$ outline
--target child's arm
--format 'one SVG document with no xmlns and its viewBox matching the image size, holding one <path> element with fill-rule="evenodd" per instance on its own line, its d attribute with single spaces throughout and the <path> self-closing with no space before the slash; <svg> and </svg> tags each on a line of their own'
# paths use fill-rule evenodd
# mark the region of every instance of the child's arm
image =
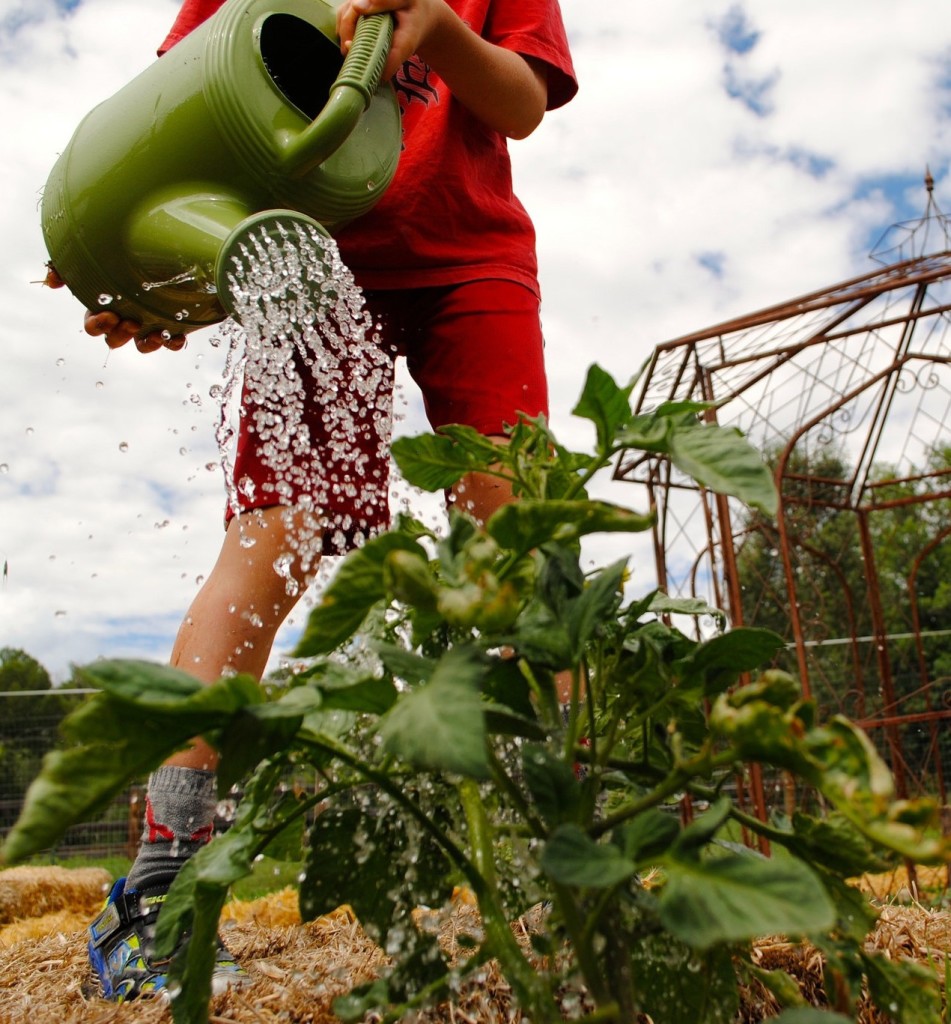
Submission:
<svg viewBox="0 0 951 1024">
<path fill-rule="evenodd" d="M 345 52 L 350 47 L 357 18 L 362 15 L 389 12 L 395 15 L 396 27 L 384 78 L 391 78 L 406 59 L 416 53 L 443 79 L 456 98 L 488 126 L 511 138 L 527 137 L 540 123 L 547 105 L 547 80 L 544 63 L 488 42 L 468 27 L 443 0 L 344 0 L 337 13 L 337 30 Z"/>
</svg>

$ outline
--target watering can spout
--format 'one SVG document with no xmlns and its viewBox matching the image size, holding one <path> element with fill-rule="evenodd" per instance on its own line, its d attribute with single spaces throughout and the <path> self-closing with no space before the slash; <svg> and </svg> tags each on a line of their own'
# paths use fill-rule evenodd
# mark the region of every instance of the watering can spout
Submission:
<svg viewBox="0 0 951 1024">
<path fill-rule="evenodd" d="M 247 264 L 247 254 L 271 242 L 281 247 L 292 246 L 299 249 L 316 235 L 326 238 L 330 235 L 317 220 L 297 211 L 277 209 L 255 212 L 252 205 L 240 195 L 207 188 L 194 187 L 184 194 L 173 188 L 151 195 L 130 218 L 127 239 L 128 253 L 142 280 L 144 291 L 162 290 L 168 297 L 175 296 L 181 308 L 175 315 L 179 323 L 188 319 L 190 308 L 194 303 L 213 301 L 228 315 L 236 315 L 238 308 L 232 275 L 236 268 Z"/>
<path fill-rule="evenodd" d="M 394 29 L 390 14 L 360 17 L 348 55 L 341 59 L 334 0 L 227 0 L 214 15 L 82 121 L 51 172 L 44 191 L 42 225 L 52 265 L 73 294 L 89 309 L 103 308 L 103 295 L 110 296 L 109 310 L 142 324 L 144 335 L 160 329 L 182 334 L 220 321 L 236 311 L 227 275 L 255 230 L 277 241 L 331 233 L 372 208 L 396 173 L 402 139 L 399 107 L 393 87 L 380 85 Z"/>
</svg>

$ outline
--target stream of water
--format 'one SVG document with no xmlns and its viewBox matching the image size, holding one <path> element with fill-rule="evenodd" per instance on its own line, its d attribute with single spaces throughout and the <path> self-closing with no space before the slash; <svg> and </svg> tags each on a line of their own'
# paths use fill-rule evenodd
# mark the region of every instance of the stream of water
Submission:
<svg viewBox="0 0 951 1024">
<path fill-rule="evenodd" d="M 233 260 L 229 278 L 236 316 L 225 323 L 220 332 L 228 347 L 223 384 L 211 391 L 224 410 L 216 435 L 227 479 L 229 505 L 235 512 L 252 502 L 284 505 L 294 517 L 294 529 L 287 530 L 292 548 L 274 567 L 286 579 L 289 591 L 297 586 L 290 573 L 290 559 L 297 558 L 306 570 L 323 551 L 342 551 L 366 538 L 374 507 L 387 502 L 387 459 L 392 426 L 392 358 L 384 349 L 354 277 L 341 260 L 335 242 L 305 225 L 292 230 L 258 231 Z M 266 467 L 264 484 L 234 473 L 235 417 L 251 417 L 260 462 Z M 255 543 L 249 530 L 241 538 L 245 547 Z M 260 486 L 273 493 L 257 494 Z"/>
</svg>

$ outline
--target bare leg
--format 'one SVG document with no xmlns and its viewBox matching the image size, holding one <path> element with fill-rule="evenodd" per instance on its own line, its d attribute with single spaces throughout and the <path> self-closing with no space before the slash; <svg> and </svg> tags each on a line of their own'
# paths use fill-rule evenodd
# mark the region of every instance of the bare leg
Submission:
<svg viewBox="0 0 951 1024">
<path fill-rule="evenodd" d="M 458 482 L 452 489 L 453 500 L 459 507 L 483 526 L 497 509 L 515 500 L 508 482 L 485 473 L 469 473 Z M 506 444 L 508 440 L 505 436 L 491 436 L 487 438 L 497 444 Z"/>
<path fill-rule="evenodd" d="M 215 566 L 193 602 L 177 636 L 170 663 L 206 683 L 214 682 L 227 672 L 241 672 L 262 678 L 278 629 L 297 602 L 317 565 L 302 567 L 296 557 L 290 568 L 296 591 L 288 594 L 288 581 L 275 570 L 275 561 L 293 549 L 293 538 L 288 529 L 290 510 L 274 507 L 232 519 Z M 166 764 L 214 771 L 218 754 L 199 738 L 191 748 L 174 754 Z"/>
</svg>

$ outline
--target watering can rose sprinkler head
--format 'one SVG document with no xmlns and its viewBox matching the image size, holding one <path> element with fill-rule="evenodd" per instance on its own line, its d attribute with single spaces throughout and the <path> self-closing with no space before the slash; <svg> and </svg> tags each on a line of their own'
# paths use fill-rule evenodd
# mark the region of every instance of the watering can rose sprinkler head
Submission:
<svg viewBox="0 0 951 1024">
<path fill-rule="evenodd" d="M 43 195 L 42 225 L 52 265 L 73 294 L 90 309 L 103 309 L 143 326 L 139 338 L 164 331 L 177 336 L 218 322 L 239 309 L 232 279 L 237 260 L 270 250 L 320 260 L 324 248 L 317 242 L 370 209 L 385 191 L 396 171 L 402 141 L 399 108 L 393 87 L 381 81 L 394 26 L 390 14 L 360 17 L 350 52 L 342 59 L 336 34 L 336 4 L 326 0 L 226 0 L 218 12 L 83 120 L 52 171 Z"/>
</svg>

